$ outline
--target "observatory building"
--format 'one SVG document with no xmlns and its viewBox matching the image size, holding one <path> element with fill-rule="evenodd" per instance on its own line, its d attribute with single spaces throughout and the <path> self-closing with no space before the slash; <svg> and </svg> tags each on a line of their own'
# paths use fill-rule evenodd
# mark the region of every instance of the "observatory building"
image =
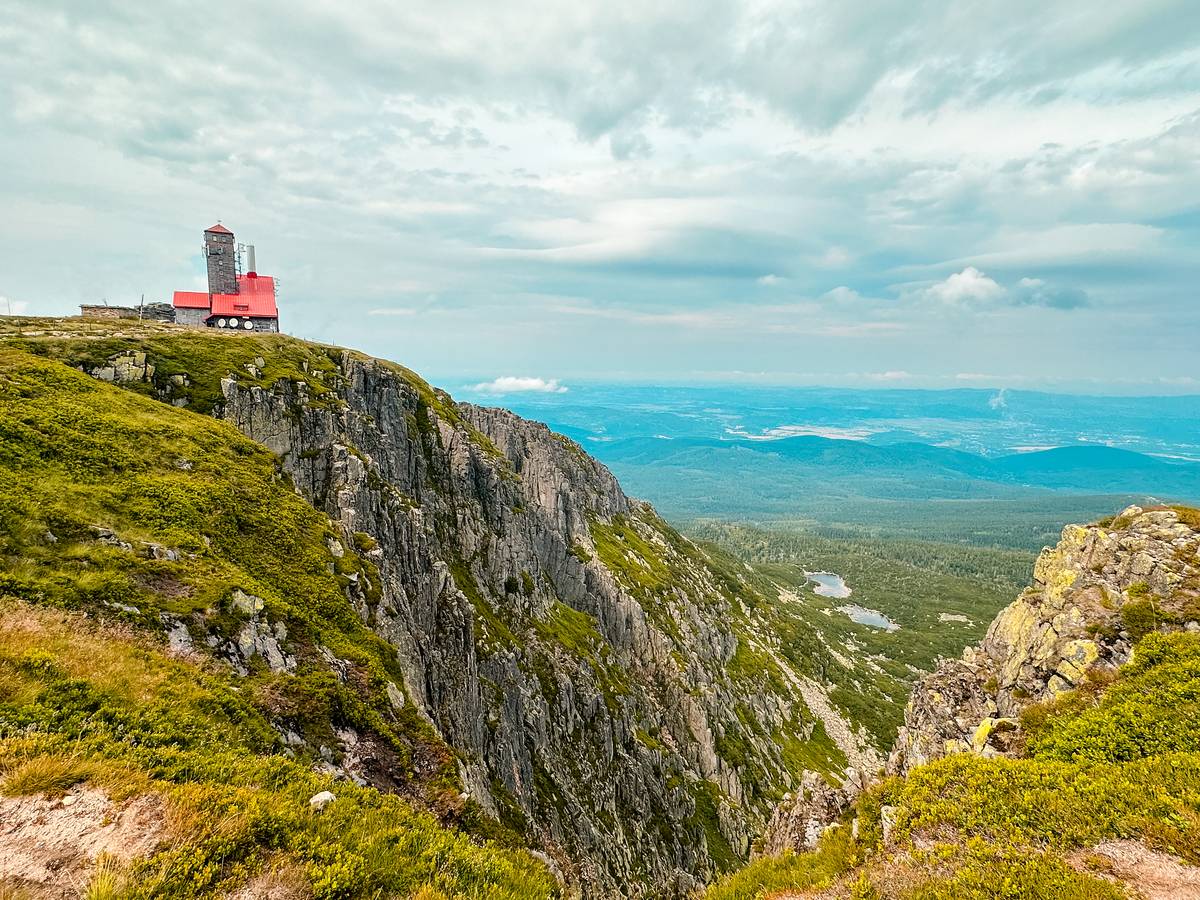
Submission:
<svg viewBox="0 0 1200 900">
<path fill-rule="evenodd" d="M 179 324 L 245 331 L 279 332 L 275 278 L 257 274 L 254 247 L 246 244 L 246 272 L 242 272 L 240 246 L 235 242 L 234 233 L 219 223 L 204 231 L 204 250 L 207 264 L 208 292 L 176 291 L 173 298 L 175 321 Z"/>
</svg>

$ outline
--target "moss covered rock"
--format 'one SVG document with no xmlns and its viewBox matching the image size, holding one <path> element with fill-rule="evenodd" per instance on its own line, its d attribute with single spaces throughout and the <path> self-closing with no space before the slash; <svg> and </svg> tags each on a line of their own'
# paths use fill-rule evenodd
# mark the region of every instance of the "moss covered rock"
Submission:
<svg viewBox="0 0 1200 900">
<path fill-rule="evenodd" d="M 970 751 L 986 755 L 1008 752 L 1017 738 L 1008 730 L 997 733 L 989 726 L 1000 718 L 1015 722 L 1025 708 L 1110 674 L 1127 661 L 1136 642 L 1149 632 L 1193 627 L 1200 590 L 1200 533 L 1183 510 L 1130 507 L 1109 523 L 1065 528 L 1059 545 L 1042 551 L 1035 567 L 1033 586 L 997 616 L 980 645 L 966 649 L 960 659 L 945 662 L 919 683 L 912 696 L 888 767 L 898 774 L 951 752 Z"/>
</svg>

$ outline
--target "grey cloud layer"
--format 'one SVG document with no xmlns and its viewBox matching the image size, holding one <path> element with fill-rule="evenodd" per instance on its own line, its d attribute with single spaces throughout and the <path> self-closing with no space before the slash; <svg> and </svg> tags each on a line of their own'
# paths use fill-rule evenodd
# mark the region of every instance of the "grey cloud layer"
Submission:
<svg viewBox="0 0 1200 900">
<path fill-rule="evenodd" d="M 976 103 L 1002 95 L 1021 94 L 1039 103 L 1068 94 L 1107 102 L 1117 95 L 1192 94 L 1200 85 L 1200 7 L 1186 0 L 1098 4 L 1082 0 L 969 4 L 904 0 L 869 3 L 787 2 L 734 4 L 709 0 L 589 4 L 511 3 L 500 12 L 490 3 L 468 0 L 429 5 L 361 1 L 345 9 L 323 2 L 169 3 L 10 4 L 1 38 L 13 61 L 41 59 L 54 64 L 23 72 L 31 94 L 90 101 L 56 113 L 81 125 L 128 129 L 149 146 L 171 148 L 197 135 L 194 114 L 222 110 L 243 121 L 275 113 L 299 100 L 370 105 L 381 97 L 410 94 L 440 104 L 487 102 L 514 106 L 542 105 L 589 137 L 624 133 L 650 118 L 684 129 L 704 130 L 725 120 L 741 103 L 763 100 L 803 125 L 828 129 L 854 113 L 885 84 L 909 112 L 928 112 L 954 101 Z M 182 90 L 193 107 L 148 123 L 134 113 L 140 99 Z"/>
<path fill-rule="evenodd" d="M 788 335 L 821 336 L 823 345 L 805 348 L 853 371 L 914 372 L 960 365 L 945 331 L 958 316 L 986 316 L 990 325 L 962 366 L 1047 365 L 1044 353 L 1019 340 L 1046 316 L 1069 316 L 1082 335 L 1117 354 L 1125 342 L 1159 341 L 1164 377 L 1200 329 L 1195 310 L 1200 199 L 1200 5 L 1188 0 L 1129 3 L 745 2 L 438 4 L 355 3 L 353 12 L 316 2 L 198 5 L 181 3 L 0 3 L 0 204 L 9 210 L 0 251 L 0 293 L 47 312 L 102 294 L 161 293 L 198 276 L 195 231 L 221 216 L 259 242 L 261 259 L 280 273 L 293 328 L 395 354 L 435 372 L 544 371 L 543 356 L 603 374 L 606 353 L 630 356 L 621 366 L 686 370 L 717 353 L 734 370 L 751 359 L 794 371 Z M 524 353 L 512 366 L 479 362 Z M 447 318 L 470 323 L 444 335 Z M 871 366 L 844 357 L 868 352 Z"/>
</svg>

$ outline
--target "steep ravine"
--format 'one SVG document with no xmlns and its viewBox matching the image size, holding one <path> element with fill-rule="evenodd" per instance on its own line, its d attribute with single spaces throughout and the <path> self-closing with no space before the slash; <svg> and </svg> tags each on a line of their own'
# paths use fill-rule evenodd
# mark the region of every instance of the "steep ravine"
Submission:
<svg viewBox="0 0 1200 900">
<path fill-rule="evenodd" d="M 15 344 L 168 403 L 224 419 L 274 452 L 298 492 L 340 526 L 342 545 L 358 549 L 378 570 L 377 583 L 356 594 L 362 621 L 394 646 L 405 673 L 404 692 L 457 753 L 464 790 L 487 810 L 524 833 L 585 896 L 682 896 L 747 856 L 753 838 L 800 773 L 780 748 L 804 754 L 828 771 L 839 768 L 838 753 L 827 739 L 810 741 L 816 720 L 794 687 L 806 676 L 753 646 L 748 629 L 757 588 L 665 525 L 648 505 L 627 498 L 611 473 L 572 442 L 505 411 L 458 404 L 401 367 L 343 350 L 282 338 L 214 335 L 164 327 L 108 328 L 52 324 L 9 337 Z M 349 772 L 370 774 L 370 749 L 343 731 L 336 761 Z"/>
</svg>

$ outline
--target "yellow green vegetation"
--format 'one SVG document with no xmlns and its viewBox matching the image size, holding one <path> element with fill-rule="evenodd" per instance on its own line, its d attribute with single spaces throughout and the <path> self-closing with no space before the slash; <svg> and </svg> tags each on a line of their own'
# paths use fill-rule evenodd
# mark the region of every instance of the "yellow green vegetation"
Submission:
<svg viewBox="0 0 1200 900">
<path fill-rule="evenodd" d="M 553 880 L 523 852 L 473 842 L 400 798 L 322 776 L 277 751 L 275 733 L 254 702 L 226 671 L 197 659 L 173 659 L 154 644 L 121 627 L 101 626 L 82 614 L 42 609 L 6 600 L 0 610 L 0 791 L 9 795 L 60 794 L 84 781 L 119 799 L 157 793 L 167 802 L 161 849 L 120 872 L 112 897 L 190 897 L 223 894 L 263 869 L 287 859 L 316 898 L 407 896 L 424 888 L 457 898 L 534 898 L 554 895 Z M 337 799 L 320 812 L 310 811 L 308 798 L 322 790 L 333 790 Z"/>
<path fill-rule="evenodd" d="M 595 618 L 558 600 L 554 601 L 544 617 L 516 615 L 512 610 L 498 611 L 485 595 L 467 563 L 460 561 L 450 566 L 456 585 L 470 601 L 475 612 L 476 642 L 478 649 L 486 655 L 502 651 L 518 653 L 522 660 L 521 665 L 537 677 L 545 697 L 552 701 L 558 698 L 555 658 L 566 655 L 591 671 L 609 709 L 616 709 L 620 696 L 629 693 L 627 674 L 617 661 L 611 646 L 600 632 Z M 505 593 L 513 594 L 520 590 L 526 596 L 533 595 L 535 588 L 532 577 L 525 571 L 520 578 L 512 577 L 504 587 Z"/>
<path fill-rule="evenodd" d="M 468 838 L 447 825 L 512 841 L 515 837 L 458 799 L 454 757 L 409 702 L 394 708 L 387 689 L 404 683 L 393 649 L 364 626 L 354 603 L 369 610 L 378 600 L 378 574 L 353 547 L 335 557 L 329 546 L 338 537 L 327 519 L 293 493 L 270 453 L 228 425 L 92 379 L 71 367 L 6 346 L 0 348 L 0 760 L 8 793 L 61 792 L 82 779 L 119 793 L 159 792 L 171 808 L 168 848 L 129 874 L 129 895 L 186 896 L 224 891 L 281 853 L 295 860 L 318 897 L 403 896 L 428 884 L 451 897 L 537 897 L 551 894 L 551 878 L 527 856 Z M 334 728 L 351 727 L 377 747 L 402 798 L 318 776 L 311 770 L 319 746 L 336 747 Z M 243 678 L 196 650 L 174 659 L 143 634 L 162 631 L 164 620 L 185 631 L 192 646 L 232 646 L 249 629 L 270 629 L 294 662 L 285 670 L 251 654 Z M 331 786 L 339 799 L 318 816 L 308 812 L 309 796 Z M 285 749 L 279 731 L 298 733 L 304 743 Z M 228 341 L 199 335 L 197 348 L 220 348 Z M 329 653 L 341 660 L 336 674 L 325 660 Z"/>
<path fill-rule="evenodd" d="M 628 679 L 624 670 L 617 662 L 611 646 L 599 631 L 596 618 L 555 600 L 545 620 L 533 619 L 533 629 L 545 646 L 560 648 L 590 667 L 607 704 L 611 710 L 616 708 L 619 697 L 629 692 Z"/>
<path fill-rule="evenodd" d="M 660 595 L 670 590 L 673 583 L 672 574 L 663 549 L 655 546 L 639 530 L 631 517 L 620 515 L 607 522 L 596 519 L 591 522 L 591 533 L 598 556 L 608 569 L 622 579 L 625 584 L 643 597 Z"/>
<path fill-rule="evenodd" d="M 1174 753 L 1200 753 L 1200 641 L 1191 635 L 1148 634 L 1138 645 L 1134 659 L 1122 670 L 1120 679 L 1110 685 L 1098 679 L 1047 704 L 1030 708 L 1023 717 L 1029 755 L 1039 759 L 1069 761 L 1086 760 L 1119 763 Z"/>
<path fill-rule="evenodd" d="M 1182 506 L 1177 505 L 1170 508 L 1176 512 L 1179 518 L 1179 521 L 1194 529 L 1200 529 L 1200 509 L 1192 507 Z"/>
<path fill-rule="evenodd" d="M 479 649 L 486 654 L 497 650 L 516 647 L 519 641 L 510 626 L 496 611 L 481 590 L 468 564 L 462 561 L 456 561 L 450 567 L 456 586 L 470 601 L 475 612 L 476 642 Z"/>
<path fill-rule="evenodd" d="M 705 845 L 716 866 L 718 871 L 728 871 L 736 865 L 739 859 L 738 855 L 720 829 L 719 820 L 719 810 L 724 799 L 721 789 L 710 781 L 704 780 L 696 783 L 692 789 L 694 804 L 694 810 L 691 816 L 684 822 L 687 827 L 699 827 L 705 837 Z"/>
<path fill-rule="evenodd" d="M 889 779 L 866 792 L 846 818 L 858 818 L 859 840 L 849 841 L 844 827 L 829 837 L 815 853 L 762 859 L 710 890 L 709 899 L 766 897 L 774 890 L 807 887 L 865 876 L 879 896 L 913 898 L 1037 898 L 1122 896 L 1116 888 L 1068 865 L 1066 855 L 1108 839 L 1131 838 L 1195 864 L 1200 863 L 1200 636 L 1151 634 L 1140 640 L 1132 660 L 1114 680 L 1097 680 L 1027 712 L 1022 721 L 1028 738 L 1021 759 L 985 759 L 969 754 L 954 755 L 914 770 L 904 779 Z M 889 844 L 882 845 L 882 822 L 885 806 L 892 824 Z M 905 878 L 893 878 L 896 869 L 904 868 Z"/>
<path fill-rule="evenodd" d="M 425 751 L 444 758 L 440 768 L 450 773 L 454 765 L 438 739 L 410 707 L 396 714 L 387 702 L 386 683 L 403 683 L 394 652 L 363 625 L 347 594 L 353 574 L 366 604 L 375 599 L 373 566 L 350 550 L 335 559 L 327 545 L 336 538 L 328 520 L 299 498 L 277 474 L 274 457 L 232 427 L 95 381 L 65 366 L 0 347 L 0 596 L 45 605 L 102 612 L 106 618 L 161 629 L 162 614 L 183 623 L 197 643 L 234 640 L 250 620 L 281 625 L 299 660 L 294 675 L 274 673 L 256 656 L 245 688 L 261 695 L 279 720 L 303 733 L 311 727 L 329 729 L 330 721 L 363 728 L 384 736 L 402 757 Z M 346 680 L 335 678 L 316 650 L 320 646 L 348 662 L 352 674 Z M 262 599 L 260 611 L 236 605 L 238 592 Z"/>
<path fill-rule="evenodd" d="M 860 849 L 851 838 L 848 830 L 842 829 L 823 837 L 817 851 L 810 853 L 787 852 L 778 856 L 764 857 L 717 883 L 705 893 L 706 900 L 747 900 L 770 897 L 778 891 L 826 888 L 860 861 Z"/>
<path fill-rule="evenodd" d="M 994 848 L 979 840 L 968 841 L 964 848 L 942 843 L 931 850 L 914 852 L 902 863 L 891 863 L 887 869 L 874 870 L 868 860 L 868 849 L 843 828 L 822 837 L 815 853 L 786 852 L 781 855 L 763 858 L 715 885 L 705 895 L 706 900 L 765 900 L 783 892 L 840 888 L 836 896 L 857 900 L 878 900 L 897 897 L 911 900 L 1118 900 L 1126 895 L 1117 887 L 1091 875 L 1076 871 L 1055 855 L 1035 851 Z"/>
</svg>

